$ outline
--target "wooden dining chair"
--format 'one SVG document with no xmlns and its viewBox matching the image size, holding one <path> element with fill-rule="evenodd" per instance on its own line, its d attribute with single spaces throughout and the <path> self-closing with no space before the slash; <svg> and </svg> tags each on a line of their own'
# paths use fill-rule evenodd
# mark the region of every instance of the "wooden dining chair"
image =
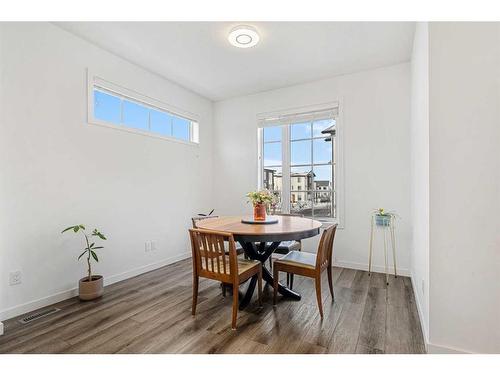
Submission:
<svg viewBox="0 0 500 375">
<path fill-rule="evenodd" d="M 192 222 L 192 227 L 196 229 L 197 227 L 197 223 L 202 220 L 212 218 L 216 218 L 220 217 L 216 215 L 213 215 L 209 216 L 201 216 L 193 217 L 191 218 Z M 236 250 L 238 255 L 240 255 L 244 253 L 244 251 L 240 244 L 237 242 L 235 242 L 236 246 Z M 247 258 L 246 256 L 245 254 L 245 258 Z M 227 249 L 226 252 L 227 254 Z"/>
<path fill-rule="evenodd" d="M 271 271 L 273 266 L 273 261 L 276 257 L 275 254 L 280 257 L 287 254 L 291 251 L 301 251 L 302 245 L 301 240 L 293 240 L 289 241 L 282 241 L 278 247 L 274 252 L 269 258 L 269 266 Z M 292 214 L 280 213 L 273 216 L 286 216 L 301 217 L 305 216 L 301 214 Z M 287 274 L 287 286 L 290 287 L 290 274 Z"/>
<path fill-rule="evenodd" d="M 260 262 L 255 260 L 246 260 L 237 257 L 235 242 L 232 233 L 202 230 L 200 229 L 189 229 L 190 233 L 192 251 L 193 271 L 193 288 L 192 315 L 196 314 L 196 308 L 198 292 L 199 278 L 202 277 L 232 285 L 233 291 L 232 320 L 232 329 L 236 329 L 236 323 L 238 307 L 238 289 L 239 285 L 254 276 L 258 276 L 258 297 L 259 305 L 262 306 L 262 266 Z M 225 242 L 229 242 L 229 250 L 227 255 L 224 244 Z"/>
<path fill-rule="evenodd" d="M 293 241 L 282 241 L 278 247 L 274 252 L 274 254 L 280 254 L 284 255 L 290 252 L 291 251 L 301 251 L 301 242 L 300 240 L 296 241 L 291 240 Z M 274 215 L 276 216 L 280 216 L 284 217 L 288 216 L 299 217 L 303 217 L 303 215 L 301 214 L 287 214 L 281 213 L 279 214 Z M 270 268 L 272 269 L 272 257 L 269 257 Z"/>
<path fill-rule="evenodd" d="M 332 278 L 332 261 L 333 245 L 337 224 L 334 224 L 323 231 L 318 248 L 317 254 L 303 252 L 293 251 L 289 253 L 282 258 L 275 261 L 273 266 L 274 288 L 273 304 L 276 305 L 277 294 L 279 274 L 280 271 L 289 273 L 291 278 L 290 284 L 293 286 L 293 275 L 295 274 L 315 279 L 316 296 L 321 318 L 323 318 L 323 313 L 321 291 L 321 274 L 326 268 L 330 292 L 334 301 L 334 296 Z"/>
</svg>

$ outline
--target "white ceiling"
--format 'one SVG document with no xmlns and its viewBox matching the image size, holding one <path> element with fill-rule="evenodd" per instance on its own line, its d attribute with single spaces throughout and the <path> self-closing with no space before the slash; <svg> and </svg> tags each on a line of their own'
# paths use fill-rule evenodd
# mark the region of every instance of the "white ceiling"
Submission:
<svg viewBox="0 0 500 375">
<path fill-rule="evenodd" d="M 213 100 L 219 100 L 268 90 L 329 77 L 409 61 L 411 53 L 414 29 L 414 23 L 396 22 L 242 22 L 257 27 L 261 37 L 260 43 L 253 48 L 242 49 L 231 46 L 226 39 L 231 28 L 242 23 L 217 22 L 64 22 L 57 25 L 113 53 Z"/>
</svg>

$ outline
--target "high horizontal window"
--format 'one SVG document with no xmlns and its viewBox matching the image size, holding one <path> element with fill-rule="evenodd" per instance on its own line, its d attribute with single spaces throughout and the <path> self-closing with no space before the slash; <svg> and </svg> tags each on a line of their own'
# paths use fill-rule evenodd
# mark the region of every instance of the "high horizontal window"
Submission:
<svg viewBox="0 0 500 375">
<path fill-rule="evenodd" d="M 135 95 L 130 91 L 125 89 L 121 90 L 114 85 L 109 84 L 110 88 L 105 85 L 93 83 L 90 88 L 91 92 L 88 99 L 92 101 L 92 105 L 89 111 L 89 122 L 100 124 L 115 126 L 127 130 L 168 139 L 178 140 L 191 143 L 199 143 L 198 130 L 198 122 L 157 105 L 158 101 L 152 100 L 148 102 L 146 97 L 140 94 Z"/>
<path fill-rule="evenodd" d="M 319 112 L 296 115 L 292 115 L 277 119 L 269 118 L 262 122 L 263 127 L 259 129 L 261 146 L 259 155 L 261 188 L 272 191 L 275 196 L 275 203 L 272 209 L 277 213 L 287 213 L 298 214 L 319 219 L 332 220 L 337 218 L 336 162 L 337 124 L 336 111 L 329 110 Z"/>
</svg>

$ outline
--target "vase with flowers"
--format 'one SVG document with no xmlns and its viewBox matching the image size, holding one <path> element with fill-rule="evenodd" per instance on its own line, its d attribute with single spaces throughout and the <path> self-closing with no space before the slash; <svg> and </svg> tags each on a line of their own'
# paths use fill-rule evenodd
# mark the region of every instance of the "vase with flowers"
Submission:
<svg viewBox="0 0 500 375">
<path fill-rule="evenodd" d="M 274 199 L 273 195 L 269 192 L 265 190 L 257 191 L 247 193 L 247 198 L 252 202 L 253 206 L 253 215 L 255 221 L 266 221 L 266 211 L 267 205 L 273 203 Z"/>
</svg>

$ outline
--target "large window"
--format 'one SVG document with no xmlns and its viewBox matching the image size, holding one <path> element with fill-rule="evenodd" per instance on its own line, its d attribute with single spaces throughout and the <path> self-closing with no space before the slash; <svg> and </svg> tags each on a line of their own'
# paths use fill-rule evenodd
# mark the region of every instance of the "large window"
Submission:
<svg viewBox="0 0 500 375">
<path fill-rule="evenodd" d="M 198 143 L 198 122 L 168 109 L 161 103 L 145 96 L 112 84 L 108 84 L 97 78 L 97 82 L 91 81 L 89 88 L 89 102 L 91 101 L 89 108 L 89 122 L 101 125 L 109 125 L 121 129 L 152 136 L 192 143 Z"/>
<path fill-rule="evenodd" d="M 263 121 L 262 127 L 259 131 L 261 142 L 259 161 L 260 159 L 261 188 L 272 191 L 276 198 L 275 212 L 301 214 L 307 217 L 311 217 L 327 220 L 333 220 L 338 218 L 336 199 L 337 195 L 336 184 L 336 164 L 337 124 L 336 111 L 329 110 L 285 117 L 277 119 L 271 118 Z"/>
</svg>

